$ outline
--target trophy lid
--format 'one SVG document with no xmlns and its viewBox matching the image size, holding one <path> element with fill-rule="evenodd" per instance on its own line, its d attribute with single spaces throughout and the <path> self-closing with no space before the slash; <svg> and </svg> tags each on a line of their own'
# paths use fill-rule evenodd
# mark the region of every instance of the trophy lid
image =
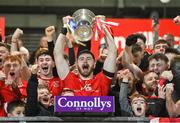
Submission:
<svg viewBox="0 0 180 123">
<path fill-rule="evenodd" d="M 78 9 L 78 10 L 74 12 L 72 16 L 74 17 L 76 23 L 77 23 L 81 20 L 86 20 L 91 23 L 94 21 L 95 14 L 91 11 L 88 9 Z"/>
</svg>

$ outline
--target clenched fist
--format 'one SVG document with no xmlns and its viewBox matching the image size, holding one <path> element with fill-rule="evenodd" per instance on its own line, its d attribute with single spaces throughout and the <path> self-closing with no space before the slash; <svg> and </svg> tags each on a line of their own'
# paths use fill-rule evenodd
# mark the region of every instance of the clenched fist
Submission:
<svg viewBox="0 0 180 123">
<path fill-rule="evenodd" d="M 48 41 L 52 41 L 53 40 L 53 36 L 55 33 L 55 27 L 54 26 L 50 26 L 45 29 L 45 33 L 48 39 Z"/>
<path fill-rule="evenodd" d="M 23 30 L 22 30 L 18 28 L 17 28 L 13 34 L 12 37 L 12 41 L 16 41 L 22 34 L 23 36 Z"/>
</svg>

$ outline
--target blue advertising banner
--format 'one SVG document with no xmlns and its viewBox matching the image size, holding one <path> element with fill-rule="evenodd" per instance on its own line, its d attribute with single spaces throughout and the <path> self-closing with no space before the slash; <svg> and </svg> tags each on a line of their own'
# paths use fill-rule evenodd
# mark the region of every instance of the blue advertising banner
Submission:
<svg viewBox="0 0 180 123">
<path fill-rule="evenodd" d="M 114 98 L 113 96 L 55 96 L 55 104 L 54 111 L 57 112 L 113 112 L 115 111 L 115 107 Z"/>
</svg>

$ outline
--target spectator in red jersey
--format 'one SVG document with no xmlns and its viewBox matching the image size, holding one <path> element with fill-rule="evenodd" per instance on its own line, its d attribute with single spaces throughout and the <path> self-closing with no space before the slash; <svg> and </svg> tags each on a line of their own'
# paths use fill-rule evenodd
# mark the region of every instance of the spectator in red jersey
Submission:
<svg viewBox="0 0 180 123">
<path fill-rule="evenodd" d="M 11 45 L 10 52 L 12 53 L 16 51 L 18 51 L 22 53 L 24 58 L 25 62 L 28 62 L 29 57 L 29 53 L 28 49 L 23 46 L 23 41 L 22 43 L 21 37 L 23 34 L 23 30 L 22 30 L 18 28 L 17 28 L 13 34 L 12 37 Z"/>
<path fill-rule="evenodd" d="M 37 56 L 37 65 L 35 65 L 36 68 L 37 66 L 39 70 L 38 77 L 38 84 L 41 84 L 47 86 L 53 96 L 56 96 L 61 94 L 63 87 L 63 83 L 59 77 L 54 77 L 53 74 L 53 69 L 55 66 L 55 64 L 53 59 L 48 50 L 44 49 L 40 49 L 42 50 L 38 51 Z"/>
<path fill-rule="evenodd" d="M 27 95 L 26 93 L 27 81 L 22 80 L 20 76 L 21 66 L 22 63 L 20 58 L 18 56 L 14 55 L 9 55 L 5 57 L 3 63 L 3 71 L 5 75 L 5 79 L 4 81 L 0 81 L 1 86 L 0 87 L 0 93 L 2 101 L 2 106 L 6 103 L 14 100 L 17 99 L 25 100 L 25 99 Z M 4 108 L 0 109 L 3 110 L 3 109 Z M 6 114 L 2 115 L 5 116 L 5 115 Z"/>
<path fill-rule="evenodd" d="M 105 34 L 105 38 L 107 42 L 108 46 L 108 55 L 104 63 L 103 70 L 103 71 L 95 76 L 93 76 L 93 71 L 95 64 L 95 59 L 93 54 L 88 50 L 83 50 L 78 53 L 77 60 L 78 75 L 73 74 L 75 73 L 70 72 L 69 67 L 63 56 L 65 41 L 66 41 L 66 37 L 65 36 L 67 32 L 67 28 L 63 28 L 63 29 L 58 38 L 55 45 L 54 52 L 55 61 L 57 68 L 58 74 L 63 81 L 64 79 L 64 84 L 65 84 L 64 88 L 73 91 L 75 96 L 104 96 L 108 94 L 109 87 L 111 82 L 111 79 L 114 75 L 116 64 L 117 48 L 116 48 L 114 40 L 110 34 L 107 30 L 106 27 L 103 27 Z M 68 22 L 65 19 L 67 18 L 64 18 L 64 23 Z"/>
<path fill-rule="evenodd" d="M 29 77 L 30 79 L 31 73 L 27 64 L 27 58 L 29 57 L 29 53 L 27 49 L 23 46 L 21 45 L 20 47 L 19 44 L 21 41 L 22 43 L 21 39 L 20 39 L 23 34 L 23 30 L 22 30 L 18 28 L 17 28 L 13 34 L 12 37 L 11 46 L 10 51 L 11 55 L 16 55 L 20 56 L 22 62 L 21 73 L 21 79 L 28 81 Z"/>
</svg>

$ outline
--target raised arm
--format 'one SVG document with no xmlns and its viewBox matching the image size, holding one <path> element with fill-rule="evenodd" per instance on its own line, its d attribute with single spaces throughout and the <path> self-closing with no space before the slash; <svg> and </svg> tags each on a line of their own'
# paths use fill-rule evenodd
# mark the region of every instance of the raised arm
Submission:
<svg viewBox="0 0 180 123">
<path fill-rule="evenodd" d="M 17 43 L 20 37 L 23 33 L 23 30 L 22 30 L 18 28 L 17 28 L 13 34 L 12 36 L 11 47 L 10 51 L 11 53 L 15 51 L 18 51 L 18 48 Z"/>
<path fill-rule="evenodd" d="M 166 85 L 166 108 L 170 117 L 176 117 L 180 115 L 180 100 L 179 100 L 175 103 L 172 98 L 172 94 L 174 90 L 174 87 L 172 86 L 175 86 L 171 83 L 170 83 Z"/>
<path fill-rule="evenodd" d="M 115 42 L 113 38 L 109 32 L 108 31 L 106 27 L 102 27 L 104 28 L 105 35 L 105 39 L 107 43 L 108 47 L 107 50 L 108 48 L 108 54 L 103 66 L 103 70 L 105 70 L 107 72 L 111 73 L 115 73 L 116 69 L 116 64 L 117 52 L 117 48 L 115 44 Z M 112 77 L 114 76 L 110 76 L 108 77 Z"/>
<path fill-rule="evenodd" d="M 38 70 L 38 66 L 36 65 L 37 66 L 33 66 L 32 70 L 32 74 L 28 82 L 27 89 L 27 100 L 25 108 L 25 112 L 26 116 L 37 116 L 38 112 L 39 114 L 40 109 L 38 107 L 38 95 L 37 91 L 38 83 L 37 74 Z"/>
<path fill-rule="evenodd" d="M 25 49 L 21 50 L 21 48 L 19 52 L 18 49 L 18 41 L 20 37 L 23 33 L 23 30 L 22 30 L 18 28 L 17 28 L 13 34 L 12 38 L 11 47 L 11 51 L 10 51 L 12 55 L 20 55 L 21 61 L 22 62 L 21 67 L 21 73 L 20 71 L 21 75 L 21 79 L 23 80 L 27 80 L 28 82 L 29 77 L 30 79 L 31 73 L 29 69 L 25 59 L 27 58 L 28 60 L 28 57 L 29 53 L 27 49 L 23 47 Z"/>
<path fill-rule="evenodd" d="M 136 43 L 137 42 L 137 38 L 136 35 L 132 34 L 128 36 L 126 40 L 126 44 L 125 49 L 123 53 L 122 60 L 122 65 L 127 68 L 131 70 L 136 77 L 137 78 L 141 78 L 143 77 L 143 73 L 141 69 L 136 65 L 133 63 L 133 58 L 131 50 L 132 50 L 132 45 Z"/>
<path fill-rule="evenodd" d="M 128 76 L 129 70 L 127 69 L 123 70 L 118 71 L 118 75 L 117 76 L 120 86 L 119 100 L 121 111 L 121 115 L 124 116 L 133 116 L 133 115 L 130 104 L 129 105 L 128 96 L 128 82 L 129 84 L 128 80 L 129 82 L 128 78 L 129 78 Z"/>
<path fill-rule="evenodd" d="M 67 62 L 64 58 L 64 49 L 67 38 L 66 37 L 67 30 L 66 28 L 62 28 L 62 30 L 57 39 L 56 42 L 54 50 L 54 54 L 55 62 L 57 69 L 58 74 L 61 79 L 64 80 L 65 78 L 68 74 L 70 70 L 69 71 L 69 66 Z M 65 22 L 67 18 L 63 18 L 63 19 Z"/>
<path fill-rule="evenodd" d="M 50 54 L 53 59 L 54 59 L 53 50 L 54 50 L 54 46 L 53 37 L 55 33 L 55 27 L 53 26 L 49 26 L 45 29 L 45 33 L 47 37 L 48 43 L 48 49 Z"/>
</svg>

